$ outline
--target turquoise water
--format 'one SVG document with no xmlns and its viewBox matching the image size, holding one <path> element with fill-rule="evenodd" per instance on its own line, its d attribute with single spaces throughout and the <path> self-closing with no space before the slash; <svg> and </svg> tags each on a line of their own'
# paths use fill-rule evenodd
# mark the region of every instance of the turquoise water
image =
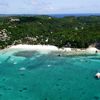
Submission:
<svg viewBox="0 0 100 100">
<path fill-rule="evenodd" d="M 100 55 L 90 56 L 77 56 L 61 57 L 56 56 L 58 55 L 48 54 L 39 54 L 41 53 L 30 51 L 32 52 L 26 51 L 22 52 L 14 51 L 6 51 L 0 53 L 0 100 L 100 100 L 100 80 L 95 78 L 95 76 L 96 72 L 100 71 Z"/>
</svg>

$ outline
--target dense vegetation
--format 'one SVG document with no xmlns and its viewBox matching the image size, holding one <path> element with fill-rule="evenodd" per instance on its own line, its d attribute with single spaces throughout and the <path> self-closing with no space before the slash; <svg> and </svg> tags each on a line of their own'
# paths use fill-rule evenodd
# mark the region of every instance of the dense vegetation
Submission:
<svg viewBox="0 0 100 100">
<path fill-rule="evenodd" d="M 72 47 L 85 48 L 89 46 L 90 44 L 95 43 L 100 41 L 100 17 L 98 16 L 79 17 L 73 17 L 75 16 L 60 18 L 56 18 L 48 16 L 43 16 L 23 17 L 19 16 L 15 17 L 14 16 L 12 17 L 1 17 L 0 20 L 0 48 L 3 48 L 9 45 L 22 43 L 31 44 L 49 44 L 54 45 L 59 47 L 68 46 Z"/>
</svg>

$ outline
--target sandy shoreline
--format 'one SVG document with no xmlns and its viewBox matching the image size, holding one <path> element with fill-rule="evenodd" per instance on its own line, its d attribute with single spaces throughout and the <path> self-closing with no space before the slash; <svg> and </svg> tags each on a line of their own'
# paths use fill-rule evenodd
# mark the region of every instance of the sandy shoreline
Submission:
<svg viewBox="0 0 100 100">
<path fill-rule="evenodd" d="M 99 51 L 98 49 L 94 47 L 90 47 L 86 49 L 72 48 L 68 48 L 62 47 L 64 48 L 59 48 L 55 46 L 51 45 L 31 45 L 23 44 L 25 45 L 20 44 L 18 45 L 11 46 L 3 50 L 6 50 L 4 51 L 9 50 L 22 50 L 20 51 L 24 50 L 33 51 L 37 51 L 43 53 L 48 53 L 53 52 L 57 54 L 59 56 L 64 55 L 68 56 L 66 55 L 93 55 L 99 53 L 100 53 L 100 49 Z"/>
</svg>

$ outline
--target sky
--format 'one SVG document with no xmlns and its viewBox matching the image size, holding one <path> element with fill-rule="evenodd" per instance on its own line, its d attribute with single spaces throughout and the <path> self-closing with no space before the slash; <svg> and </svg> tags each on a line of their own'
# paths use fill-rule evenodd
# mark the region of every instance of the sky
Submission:
<svg viewBox="0 0 100 100">
<path fill-rule="evenodd" d="M 100 13 L 100 0 L 0 0 L 0 14 L 66 14 L 81 13 Z"/>
</svg>

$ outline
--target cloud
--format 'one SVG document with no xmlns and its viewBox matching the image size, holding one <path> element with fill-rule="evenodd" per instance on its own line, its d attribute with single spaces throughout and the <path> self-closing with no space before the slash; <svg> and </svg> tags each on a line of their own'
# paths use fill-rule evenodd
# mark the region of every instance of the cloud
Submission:
<svg viewBox="0 0 100 100">
<path fill-rule="evenodd" d="M 0 6 L 3 7 L 8 7 L 8 4 L 6 3 L 0 3 Z"/>
<path fill-rule="evenodd" d="M 21 14 L 25 13 L 38 14 L 55 13 L 71 13 L 76 12 L 74 13 L 81 12 L 100 12 L 100 1 L 98 0 L 0 0 L 0 13 L 21 13 L 19 14 L 23 13 Z"/>
</svg>

